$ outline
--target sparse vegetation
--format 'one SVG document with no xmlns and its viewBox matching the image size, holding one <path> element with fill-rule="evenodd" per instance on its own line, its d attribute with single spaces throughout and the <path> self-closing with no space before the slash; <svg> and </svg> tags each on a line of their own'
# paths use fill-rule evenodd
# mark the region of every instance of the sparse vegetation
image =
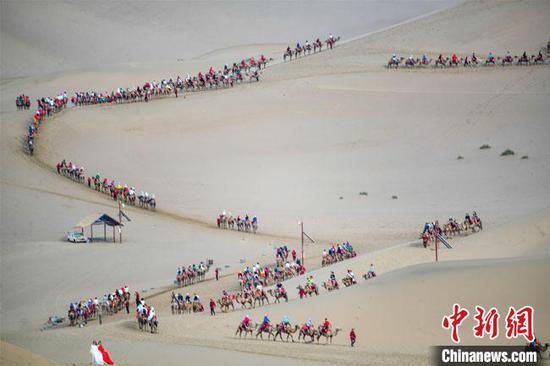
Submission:
<svg viewBox="0 0 550 366">
<path fill-rule="evenodd" d="M 521 157 L 522 160 L 527 159 L 529 158 L 527 157 L 529 156 L 525 155 Z"/>
<path fill-rule="evenodd" d="M 364 196 L 368 196 L 368 192 L 366 192 L 362 191 L 364 192 L 359 192 L 359 195 Z"/>
<path fill-rule="evenodd" d="M 460 154 L 457 158 L 457 160 L 461 160 L 465 158 L 461 155 Z"/>
<path fill-rule="evenodd" d="M 491 147 L 491 146 L 487 144 L 484 144 L 480 146 L 479 149 L 481 150 L 490 149 Z"/>
<path fill-rule="evenodd" d="M 515 152 L 514 151 L 510 149 L 507 149 L 501 153 L 501 156 L 508 156 L 515 155 Z"/>
</svg>

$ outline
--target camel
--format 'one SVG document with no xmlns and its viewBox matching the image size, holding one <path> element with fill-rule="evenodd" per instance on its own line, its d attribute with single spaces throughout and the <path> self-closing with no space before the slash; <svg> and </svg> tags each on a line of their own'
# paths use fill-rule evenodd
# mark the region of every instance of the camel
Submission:
<svg viewBox="0 0 550 366">
<path fill-rule="evenodd" d="M 474 234 L 477 230 L 475 229 L 482 230 L 483 228 L 481 219 L 476 220 L 478 221 L 473 221 L 471 222 L 467 220 L 464 221 L 462 225 L 462 230 L 466 232 L 468 232 L 470 229 Z"/>
<path fill-rule="evenodd" d="M 283 324 L 278 324 L 276 327 L 276 331 L 272 341 L 276 341 L 277 336 L 281 337 L 281 341 L 283 341 L 282 333 L 286 334 L 286 342 L 288 342 L 289 338 L 291 339 L 293 343 L 295 342 L 293 336 L 300 328 L 297 324 L 293 328 L 290 324 L 286 326 L 281 325 Z"/>
<path fill-rule="evenodd" d="M 201 302 L 197 301 L 194 301 L 191 305 L 193 313 L 194 312 L 202 312 L 204 311 L 204 307 Z"/>
<path fill-rule="evenodd" d="M 143 315 L 139 315 L 138 318 L 138 326 L 140 330 L 145 331 L 147 330 L 148 320 L 147 322 L 147 317 Z"/>
<path fill-rule="evenodd" d="M 318 287 L 316 284 L 312 283 L 313 284 L 307 284 L 304 288 L 306 296 L 307 295 L 312 296 L 314 295 L 312 294 L 319 295 Z"/>
<path fill-rule="evenodd" d="M 398 59 L 393 57 L 388 61 L 387 66 L 388 68 L 392 68 L 393 67 L 398 68 L 400 64 L 404 59 L 405 58 L 401 57 Z"/>
<path fill-rule="evenodd" d="M 149 319 L 148 323 L 150 330 L 151 333 L 157 333 L 158 331 L 158 320 L 156 316 L 155 316 L 150 320 Z"/>
<path fill-rule="evenodd" d="M 317 52 L 317 48 L 318 49 L 320 53 L 322 50 L 322 43 L 319 39 L 313 43 L 314 49 L 314 53 Z"/>
<path fill-rule="evenodd" d="M 330 282 L 323 282 L 323 286 L 326 290 L 330 292 L 330 291 L 337 290 L 339 289 L 339 285 L 338 285 L 337 281 L 334 281 L 334 283 L 329 281 Z"/>
<path fill-rule="evenodd" d="M 223 298 L 218 300 L 218 303 L 222 312 L 225 312 L 229 311 L 229 307 L 231 307 L 233 311 L 234 309 L 235 311 L 233 299 L 229 298 Z"/>
<path fill-rule="evenodd" d="M 513 64 L 515 58 L 517 58 L 517 56 L 515 57 L 510 56 L 512 55 L 508 55 L 502 58 L 502 66 L 511 65 Z"/>
<path fill-rule="evenodd" d="M 241 304 L 242 308 L 245 309 L 247 304 L 249 305 L 249 308 L 251 308 L 255 306 L 252 295 L 247 295 L 246 293 L 242 293 L 238 295 L 236 301 Z"/>
<path fill-rule="evenodd" d="M 193 306 L 190 302 L 186 301 L 185 301 L 180 304 L 181 309 L 181 312 L 190 314 L 193 310 Z"/>
<path fill-rule="evenodd" d="M 273 337 L 274 335 L 275 328 L 271 325 L 265 325 L 267 326 L 261 325 L 258 329 L 256 334 L 256 338 L 257 340 L 258 336 L 263 340 L 263 333 L 267 333 L 268 335 L 268 341 L 272 335 Z"/>
<path fill-rule="evenodd" d="M 351 279 L 351 278 L 346 276 L 342 279 L 342 283 L 347 287 L 357 284 L 358 283 L 354 280 L 356 279 Z"/>
<path fill-rule="evenodd" d="M 70 321 L 70 326 L 74 326 L 76 325 L 76 321 L 77 317 L 76 312 L 73 310 L 69 310 L 68 315 L 68 317 Z"/>
<path fill-rule="evenodd" d="M 177 314 L 181 314 L 181 309 L 179 301 L 173 299 L 171 303 L 171 310 L 173 315 Z"/>
<path fill-rule="evenodd" d="M 450 64 L 448 56 L 447 58 L 439 58 L 435 60 L 434 68 L 438 68 L 440 66 L 444 68 L 451 65 Z M 449 65 L 448 64 L 449 62 Z"/>
<path fill-rule="evenodd" d="M 317 335 L 318 335 L 318 330 L 313 327 L 310 327 L 310 328 L 306 330 L 306 326 L 305 324 L 300 327 L 298 338 L 299 342 L 301 338 L 302 339 L 306 342 L 306 336 L 311 338 L 310 343 L 312 343 Z"/>
<path fill-rule="evenodd" d="M 287 301 L 288 303 L 288 296 L 285 290 L 281 291 L 270 289 L 269 288 L 268 292 L 271 296 L 275 298 L 274 304 L 275 303 L 279 303 L 281 298 L 284 298 L 286 303 Z"/>
<path fill-rule="evenodd" d="M 240 323 L 236 331 L 235 335 L 239 334 L 240 339 L 242 336 L 243 331 L 245 333 L 245 339 L 249 332 L 250 334 L 250 336 L 252 336 L 255 329 L 256 330 L 258 328 L 258 324 L 257 323 L 253 325 L 251 324 L 248 325 L 248 327 L 246 327 L 241 323 Z"/>
<path fill-rule="evenodd" d="M 254 308 L 256 305 L 256 301 L 258 301 L 258 306 L 263 306 L 266 301 L 269 305 L 270 303 L 269 298 L 268 298 L 266 293 L 262 290 L 258 290 L 254 293 L 253 298 L 254 296 L 254 302 L 253 304 Z"/>
<path fill-rule="evenodd" d="M 317 343 L 319 343 L 319 340 L 321 336 L 327 337 L 326 338 L 326 343 L 327 345 L 330 339 L 330 343 L 332 344 L 332 338 L 336 336 L 342 329 L 340 328 L 335 328 L 334 333 L 332 329 L 333 328 L 329 328 L 327 332 L 323 332 L 322 330 L 322 326 L 319 326 L 317 334 Z"/>
<path fill-rule="evenodd" d="M 443 225 L 443 232 L 446 237 L 450 237 L 452 235 L 460 235 L 461 233 L 461 226 L 459 225 L 455 222 L 449 222 Z"/>
</svg>

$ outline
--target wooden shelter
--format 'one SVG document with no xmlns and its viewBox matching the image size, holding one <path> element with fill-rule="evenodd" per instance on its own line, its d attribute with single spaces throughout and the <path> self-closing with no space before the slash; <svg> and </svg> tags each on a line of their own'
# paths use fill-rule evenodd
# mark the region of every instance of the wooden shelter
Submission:
<svg viewBox="0 0 550 366">
<path fill-rule="evenodd" d="M 104 229 L 104 241 L 107 241 L 107 226 L 112 227 L 113 236 L 112 237 L 113 242 L 116 242 L 115 226 L 121 228 L 123 224 L 115 219 L 106 214 L 102 214 L 94 213 L 96 214 L 91 214 L 79 221 L 74 227 L 81 230 L 84 235 L 84 228 L 90 226 L 90 241 L 94 240 L 93 230 L 94 226 L 99 226 L 103 225 Z"/>
</svg>

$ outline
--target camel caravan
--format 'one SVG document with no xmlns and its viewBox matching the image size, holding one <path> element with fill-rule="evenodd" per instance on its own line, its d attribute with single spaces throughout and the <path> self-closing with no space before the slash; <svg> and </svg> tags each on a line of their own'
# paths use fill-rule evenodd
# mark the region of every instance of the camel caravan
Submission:
<svg viewBox="0 0 550 366">
<path fill-rule="evenodd" d="M 459 222 L 451 216 L 443 226 L 440 225 L 438 219 L 431 223 L 426 222 L 420 237 L 422 241 L 424 248 L 427 248 L 431 243 L 435 243 L 436 239 L 440 236 L 448 239 L 460 235 L 468 235 L 468 233 L 475 233 L 483 229 L 482 221 L 474 210 L 471 216 L 469 213 L 465 213 L 464 221 Z"/>
<path fill-rule="evenodd" d="M 292 261 L 288 260 L 284 263 L 280 261 L 273 266 L 261 266 L 257 263 L 251 267 L 248 266 L 241 271 L 237 275 L 240 289 L 250 289 L 255 288 L 260 285 L 265 287 L 270 286 L 276 283 L 281 282 L 296 276 L 303 275 L 306 271 L 305 266 L 301 263 L 300 258 Z"/>
<path fill-rule="evenodd" d="M 260 77 L 260 70 L 266 67 L 269 61 L 263 54 L 258 57 L 251 57 L 234 63 L 230 66 L 226 64 L 222 69 L 216 70 L 211 66 L 206 74 L 201 72 L 194 76 L 188 74 L 183 79 L 182 77 L 163 79 L 159 81 L 150 81 L 137 86 L 124 88 L 120 87 L 113 91 L 108 92 L 86 91 L 76 92 L 71 99 L 73 106 L 91 105 L 100 104 L 115 104 L 139 102 L 147 102 L 154 98 L 158 98 L 175 95 L 175 97 L 185 92 L 192 92 L 232 87 L 243 82 L 248 82 L 259 81 Z"/>
<path fill-rule="evenodd" d="M 24 140 L 25 142 L 24 146 L 27 152 L 31 157 L 34 153 L 35 139 L 38 135 L 39 130 L 46 118 L 66 108 L 67 102 L 68 100 L 66 92 L 58 94 L 56 97 L 43 97 L 37 100 L 38 108 L 28 126 L 28 131 Z M 29 101 L 29 108 L 30 106 L 30 99 Z"/>
<path fill-rule="evenodd" d="M 337 336 L 342 329 L 337 327 L 333 327 L 326 317 L 324 322 L 316 328 L 311 319 L 300 325 L 292 325 L 286 315 L 285 315 L 280 323 L 272 325 L 269 317 L 265 315 L 263 321 L 260 323 L 253 322 L 248 314 L 239 324 L 235 333 L 240 338 L 249 336 L 261 339 L 266 335 L 268 340 L 276 341 L 278 338 L 282 341 L 289 342 L 289 341 L 295 342 L 295 336 L 297 336 L 297 342 L 301 340 L 305 343 L 312 343 L 316 340 L 319 345 L 320 338 L 325 338 L 325 344 L 332 343 L 333 338 Z"/>
<path fill-rule="evenodd" d="M 115 201 L 121 201 L 128 204 L 146 209 L 153 210 L 156 208 L 156 199 L 154 193 L 150 194 L 142 191 L 138 194 L 134 186 L 129 186 L 125 184 L 117 183 L 113 180 L 110 181 L 106 178 L 102 178 L 99 173 L 92 177 L 85 177 L 84 172 L 84 167 L 76 165 L 72 162 L 67 163 L 65 159 L 56 165 L 56 169 L 57 173 L 66 177 L 78 183 L 85 184 L 90 188 L 102 193 L 107 194 Z"/>
<path fill-rule="evenodd" d="M 204 311 L 204 307 L 198 295 L 194 293 L 191 297 L 188 292 L 184 297 L 181 293 L 176 294 L 172 291 L 171 300 L 171 307 L 172 315 L 187 314 L 195 313 Z"/>
<path fill-rule="evenodd" d="M 286 62 L 287 58 L 292 62 L 293 56 L 296 60 L 303 55 L 304 56 L 317 53 L 318 52 L 322 52 L 323 45 L 326 45 L 326 50 L 333 49 L 336 42 L 340 40 L 340 37 L 334 37 L 331 33 L 328 38 L 323 42 L 318 38 L 311 44 L 307 39 L 303 45 L 298 42 L 293 50 L 289 45 L 286 49 L 283 54 L 283 61 Z"/>
<path fill-rule="evenodd" d="M 510 52 L 503 56 L 494 56 L 491 51 L 485 59 L 478 57 L 474 51 L 471 56 L 459 57 L 454 52 L 451 57 L 441 54 L 435 59 L 428 58 L 427 54 L 423 54 L 420 58 L 411 55 L 407 58 L 403 57 L 399 57 L 393 54 L 386 64 L 387 68 L 397 68 L 401 67 L 410 68 L 425 68 L 429 66 L 433 66 L 433 68 L 452 68 L 465 67 L 494 66 L 498 65 L 505 66 L 513 65 L 520 66 L 544 65 L 549 63 L 549 59 L 544 56 L 542 52 L 539 52 L 538 55 L 529 55 L 525 52 L 520 56 L 514 55 L 513 57 Z"/>
<path fill-rule="evenodd" d="M 331 271 L 329 276 L 328 281 L 324 282 L 322 286 L 329 292 L 340 289 L 340 286 L 336 278 L 334 271 Z M 346 287 L 352 286 L 358 283 L 354 273 L 351 269 L 348 269 L 345 275 L 341 281 L 344 285 Z M 373 263 L 371 263 L 367 272 L 361 276 L 364 280 L 368 280 L 376 277 L 376 272 L 375 267 Z"/>
<path fill-rule="evenodd" d="M 69 304 L 68 314 L 69 326 L 77 326 L 81 327 L 86 326 L 88 322 L 97 318 L 100 324 L 102 323 L 102 317 L 105 315 L 113 315 L 125 309 L 129 315 L 129 311 L 130 291 L 128 285 L 114 290 L 112 293 L 104 294 L 101 302 L 97 297 L 82 301 L 79 301 Z"/>
<path fill-rule="evenodd" d="M 224 211 L 216 218 L 216 224 L 218 228 L 223 229 L 229 229 L 234 230 L 235 228 L 239 231 L 257 233 L 258 227 L 258 220 L 256 216 L 252 216 L 251 219 L 247 213 L 243 216 L 238 215 L 235 219 L 230 211 L 228 214 Z"/>
<path fill-rule="evenodd" d="M 341 244 L 333 245 L 327 250 L 323 250 L 322 257 L 322 267 L 348 259 L 356 257 L 357 254 L 349 242 L 346 242 Z"/>
<path fill-rule="evenodd" d="M 70 99 L 73 107 L 88 105 L 104 104 L 116 104 L 148 101 L 152 99 L 174 95 L 178 98 L 178 93 L 208 90 L 231 87 L 246 82 L 258 82 L 260 78 L 260 73 L 272 59 L 268 59 L 263 54 L 258 57 L 250 57 L 234 63 L 230 66 L 226 65 L 220 70 L 215 70 L 212 66 L 206 74 L 199 72 L 195 77 L 188 74 L 185 78 L 179 77 L 147 82 L 135 87 L 119 88 L 110 92 L 85 91 L 75 92 Z M 54 97 L 44 97 L 37 100 L 38 109 L 29 125 L 29 131 L 24 141 L 24 147 L 28 154 L 32 156 L 34 152 L 35 140 L 38 130 L 45 117 L 49 117 L 54 113 L 66 108 L 69 99 L 66 91 Z M 21 95 L 16 98 L 16 106 L 20 109 L 30 109 L 30 98 L 25 95 Z M 150 206 L 145 200 L 142 206 Z"/>
<path fill-rule="evenodd" d="M 231 294 L 224 290 L 221 298 L 216 301 L 222 312 L 228 312 L 230 308 L 234 311 L 236 304 L 241 306 L 241 309 L 249 309 L 259 307 L 266 305 L 279 303 L 282 301 L 288 302 L 288 294 L 282 283 L 278 282 L 274 288 L 266 290 L 261 284 L 254 288 L 246 288 L 239 292 Z"/>
<path fill-rule="evenodd" d="M 198 264 L 194 264 L 190 265 L 186 268 L 186 266 L 178 267 L 176 273 L 176 278 L 174 283 L 178 288 L 192 285 L 199 282 L 204 281 L 206 274 L 209 270 L 209 265 L 204 263 L 203 261 Z"/>
</svg>

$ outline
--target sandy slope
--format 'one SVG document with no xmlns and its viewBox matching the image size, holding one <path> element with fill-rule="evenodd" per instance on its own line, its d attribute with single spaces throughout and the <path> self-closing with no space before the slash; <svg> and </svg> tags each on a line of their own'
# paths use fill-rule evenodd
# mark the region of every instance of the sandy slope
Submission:
<svg viewBox="0 0 550 366">
<path fill-rule="evenodd" d="M 1 2 L 1 36 L 2 46 L 1 67 L 2 78 L 32 75 L 42 72 L 54 72 L 72 69 L 83 69 L 143 63 L 174 61 L 194 57 L 221 48 L 259 43 L 281 43 L 318 36 L 327 36 L 329 31 L 337 32 L 345 37 L 356 36 L 415 16 L 458 3 L 458 0 L 431 1 L 427 0 L 403 1 L 368 1 L 348 0 L 338 3 L 313 1 L 292 2 L 288 1 L 226 1 L 205 4 L 191 1 L 139 3 L 115 3 L 108 1 L 99 1 L 90 6 L 68 1 L 30 2 L 32 1 L 9 1 Z"/>
<path fill-rule="evenodd" d="M 415 364 L 428 363 L 427 346 L 448 341 L 448 335 L 438 325 L 456 298 L 470 307 L 477 303 L 504 308 L 510 304 L 530 303 L 538 309 L 548 309 L 548 301 L 533 278 L 548 278 L 550 186 L 547 111 L 550 75 L 546 67 L 446 71 L 390 72 L 380 67 L 391 52 L 505 50 L 534 52 L 548 40 L 548 1 L 477 1 L 340 46 L 333 51 L 269 69 L 260 84 L 137 105 L 80 108 L 57 116 L 42 130 L 35 160 L 25 157 L 19 147 L 29 113 L 15 111 L 13 96 L 21 92 L 44 96 L 60 90 L 108 89 L 223 64 L 246 53 L 280 54 L 281 43 L 311 27 L 311 18 L 295 27 L 293 15 L 256 33 L 241 32 L 260 8 L 255 8 L 214 43 L 184 33 L 189 53 L 172 50 L 152 59 L 134 37 L 122 46 L 114 38 L 108 51 L 99 46 L 87 49 L 66 39 L 76 25 L 66 21 L 65 54 L 32 31 L 24 42 L 15 16 L 24 12 L 24 5 L 2 1 L 2 46 L 14 52 L 2 52 L 2 76 L 12 76 L 29 67 L 51 71 L 82 65 L 93 69 L 1 81 L 1 253 L 2 338 L 59 362 L 87 362 L 90 340 L 102 338 L 121 362 L 134 365 L 180 364 L 183 357 L 212 365 L 230 359 L 242 364 L 275 363 Z M 242 311 L 210 319 L 207 315 L 171 318 L 168 314 L 168 294 L 151 299 L 161 311 L 161 333 L 155 337 L 137 332 L 132 318 L 121 316 L 109 319 L 106 325 L 41 333 L 36 330 L 49 314 L 63 312 L 67 302 L 81 296 L 97 295 L 124 283 L 141 290 L 170 284 L 175 267 L 210 257 L 223 266 L 226 275 L 240 267 L 239 260 L 272 262 L 273 244 L 297 245 L 298 219 L 319 244 L 307 246 L 308 268 L 318 268 L 320 251 L 332 240 L 350 239 L 363 256 L 333 267 L 340 276 L 350 266 L 359 275 L 374 261 L 382 276 L 359 286 L 311 299 L 259 309 L 251 314 L 258 320 L 266 311 L 276 320 L 286 313 L 296 322 L 311 316 L 317 322 L 327 315 L 347 332 L 352 325 L 359 329 L 359 347 L 353 352 L 344 347 L 346 336 L 339 336 L 334 347 L 272 344 L 236 340 L 231 336 Z M 62 234 L 80 218 L 93 211 L 114 212 L 113 201 L 59 177 L 51 169 L 62 158 L 76 161 L 89 169 L 156 193 L 160 211 L 154 214 L 129 208 L 133 222 L 126 226 L 124 245 L 71 246 L 62 241 Z M 484 219 L 485 232 L 453 241 L 454 249 L 440 253 L 445 262 L 433 265 L 433 252 L 407 243 L 416 238 L 420 225 L 428 219 L 462 215 L 475 208 Z M 69 19 L 87 21 L 109 32 L 143 35 L 153 49 L 175 42 L 177 12 L 168 16 L 167 25 L 142 34 L 143 30 L 123 21 L 119 27 L 105 13 L 112 9 L 107 3 L 86 10 L 61 2 L 46 11 L 54 13 L 60 5 Z M 396 18 L 358 26 L 371 3 L 355 2 L 333 18 L 345 35 L 359 34 L 429 10 L 435 3 L 388 9 Z M 258 214 L 262 234 L 254 236 L 219 231 L 211 227 L 214 216 L 222 209 Z M 233 276 L 206 282 L 194 288 L 204 299 L 235 287 Z M 537 333 L 546 338 L 548 315 L 537 311 Z M 516 151 L 516 157 L 500 158 L 500 152 L 509 147 Z M 39 5 L 25 12 L 31 19 L 45 9 Z M 142 21 L 144 11 L 136 8 L 126 14 Z M 328 268 L 312 272 L 318 281 L 326 279 Z M 316 16 L 326 10 L 315 2 L 309 13 Z M 111 56 L 124 64 L 96 69 L 111 62 Z M 166 11 L 166 4 L 156 8 L 153 19 Z M 214 27 L 207 27 L 205 37 L 213 40 Z M 482 143 L 490 143 L 492 150 L 477 150 Z M 286 287 L 292 290 L 300 280 L 291 280 Z M 402 345 L 396 354 L 389 341 Z M 43 29 L 58 29 L 44 20 Z M 181 56 L 192 61 L 172 62 Z"/>
<path fill-rule="evenodd" d="M 0 364 L 7 366 L 52 366 L 57 365 L 40 356 L 31 353 L 19 347 L 13 345 L 6 342 L 0 341 Z"/>
</svg>

